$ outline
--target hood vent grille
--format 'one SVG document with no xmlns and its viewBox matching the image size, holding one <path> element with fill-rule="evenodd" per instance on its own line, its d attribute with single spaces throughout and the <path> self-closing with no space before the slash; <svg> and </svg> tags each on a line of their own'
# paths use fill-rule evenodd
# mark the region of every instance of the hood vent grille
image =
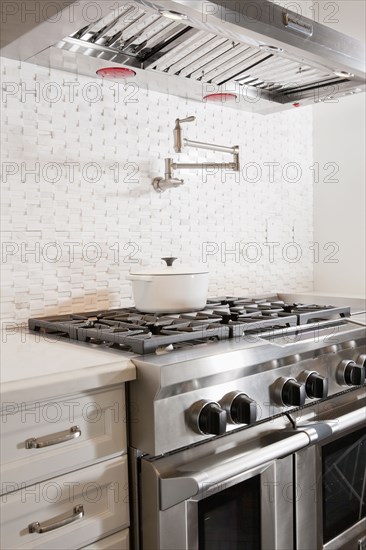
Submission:
<svg viewBox="0 0 366 550">
<path fill-rule="evenodd" d="M 313 67 L 285 57 L 282 53 L 276 54 L 194 28 L 180 21 L 173 21 L 156 12 L 150 13 L 135 3 L 130 2 L 117 13 L 114 13 L 94 24 L 83 28 L 57 44 L 59 48 L 113 62 L 153 71 L 162 72 L 182 78 L 193 79 L 199 82 L 221 86 L 232 82 L 236 85 L 260 89 L 268 92 L 274 101 L 278 95 L 282 102 L 293 101 L 297 92 L 305 94 L 315 88 L 337 84 L 348 80 L 335 77 L 333 72 Z"/>
<path fill-rule="evenodd" d="M 158 13 L 148 13 L 137 5 L 129 1 L 128 5 L 121 9 L 117 15 L 114 13 L 94 24 L 84 28 L 72 35 L 73 38 L 93 45 L 97 45 L 130 55 L 142 60 L 152 55 L 157 50 L 173 41 L 179 39 L 180 35 L 188 32 L 190 28 L 178 21 L 169 20 Z"/>
<path fill-rule="evenodd" d="M 218 17 L 205 23 L 197 6 L 202 4 L 197 0 L 172 0 L 169 5 L 177 8 L 177 12 L 165 12 L 166 0 L 117 0 L 115 9 L 98 21 L 86 26 L 80 23 L 79 29 L 48 48 L 29 58 L 29 61 L 92 74 L 111 63 L 135 69 L 139 84 L 156 90 L 201 100 L 209 92 L 235 92 L 239 97 L 248 93 L 250 98 L 256 97 L 273 102 L 273 107 L 266 100 L 255 108 L 248 108 L 261 112 L 271 112 L 282 109 L 288 104 L 302 100 L 302 105 L 331 97 L 363 91 L 365 82 L 358 44 L 350 38 L 305 19 L 304 28 L 311 29 L 306 37 L 294 36 L 295 30 L 282 21 L 285 14 L 290 22 L 289 13 L 284 14 L 283 9 L 274 4 L 275 16 L 274 20 L 262 21 L 253 29 L 244 21 L 228 24 Z M 221 0 L 210 0 L 213 6 L 221 4 Z M 179 7 L 190 15 L 179 14 Z M 265 0 L 252 0 L 259 5 Z M 179 16 L 170 18 L 169 14 Z"/>
<path fill-rule="evenodd" d="M 236 99 L 227 104 L 231 108 L 266 114 L 324 101 L 337 102 L 341 97 L 366 91 L 365 45 L 353 38 L 289 10 L 274 0 L 125 0 L 90 2 L 86 0 L 68 0 L 58 3 L 57 16 L 50 16 L 46 8 L 39 17 L 24 21 L 24 10 L 17 10 L 10 16 L 11 24 L 3 23 L 4 35 L 0 48 L 2 56 L 95 78 L 96 74 L 103 75 L 103 69 L 128 69 L 133 71 L 134 79 L 135 91 L 140 88 L 201 102 L 213 95 L 224 98 L 229 94 Z M 127 90 L 125 102 L 133 102 Z M 108 75 L 124 74 L 111 70 Z"/>
</svg>

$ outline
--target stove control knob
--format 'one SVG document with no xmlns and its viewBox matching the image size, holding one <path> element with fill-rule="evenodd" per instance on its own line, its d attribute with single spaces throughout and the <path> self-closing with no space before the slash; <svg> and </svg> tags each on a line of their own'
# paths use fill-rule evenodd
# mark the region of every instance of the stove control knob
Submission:
<svg viewBox="0 0 366 550">
<path fill-rule="evenodd" d="M 225 395 L 220 402 L 221 407 L 227 412 L 228 418 L 229 421 L 235 424 L 252 424 L 256 422 L 257 418 L 257 405 L 255 401 L 248 397 L 244 392 L 234 391 Z"/>
<path fill-rule="evenodd" d="M 292 378 L 281 377 L 275 382 L 274 387 L 274 392 L 275 400 L 279 405 L 292 406 L 301 406 L 305 404 L 306 395 L 305 386 L 304 384 L 297 381 L 296 379 Z"/>
<path fill-rule="evenodd" d="M 223 435 L 226 431 L 227 417 L 227 413 L 217 402 L 205 400 L 200 400 L 191 407 L 189 411 L 189 415 L 193 429 L 200 434 Z"/>
<path fill-rule="evenodd" d="M 357 364 L 351 360 L 343 360 L 340 364 L 338 368 L 337 375 L 337 380 L 340 385 L 357 386 L 362 386 L 365 382 L 365 371 L 364 367 Z"/>
<path fill-rule="evenodd" d="M 328 379 L 322 376 L 316 371 L 303 371 L 298 378 L 299 382 L 304 384 L 305 388 L 306 396 L 311 399 L 319 398 L 320 399 L 327 397 L 328 393 Z"/>
</svg>

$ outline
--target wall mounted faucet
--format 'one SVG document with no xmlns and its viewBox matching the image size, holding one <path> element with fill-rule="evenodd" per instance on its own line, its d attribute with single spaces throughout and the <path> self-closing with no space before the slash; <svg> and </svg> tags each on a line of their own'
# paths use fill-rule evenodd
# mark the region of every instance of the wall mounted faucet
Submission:
<svg viewBox="0 0 366 550">
<path fill-rule="evenodd" d="M 183 146 L 215 151 L 232 154 L 233 156 L 233 162 L 227 163 L 175 163 L 172 158 L 165 158 L 165 173 L 164 177 L 158 177 L 153 180 L 153 186 L 155 190 L 160 193 L 170 188 L 176 188 L 183 184 L 184 180 L 173 177 L 173 170 L 194 169 L 209 169 L 218 168 L 236 171 L 240 171 L 239 150 L 239 146 L 234 146 L 230 147 L 189 140 L 185 138 L 183 140 L 181 125 L 183 123 L 194 122 L 196 119 L 193 115 L 184 119 L 176 119 L 174 131 L 174 150 L 178 153 L 182 152 Z"/>
</svg>

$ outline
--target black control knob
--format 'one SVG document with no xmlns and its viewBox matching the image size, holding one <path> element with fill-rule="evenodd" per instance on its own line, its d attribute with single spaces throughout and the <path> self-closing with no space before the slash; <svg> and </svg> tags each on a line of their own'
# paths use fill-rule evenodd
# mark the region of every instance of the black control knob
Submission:
<svg viewBox="0 0 366 550">
<path fill-rule="evenodd" d="M 257 405 L 255 401 L 251 399 L 245 394 L 240 394 L 233 400 L 231 408 L 230 415 L 234 423 L 245 424 L 252 424 L 256 422 L 257 416 Z"/>
<path fill-rule="evenodd" d="M 343 360 L 338 367 L 336 375 L 338 384 L 342 386 L 346 385 L 349 386 L 359 386 L 364 384 L 366 375 L 364 367 L 357 364 L 351 360 Z"/>
<path fill-rule="evenodd" d="M 305 386 L 294 379 L 288 379 L 283 386 L 281 395 L 284 405 L 289 406 L 301 406 L 305 404 L 306 395 Z"/>
<path fill-rule="evenodd" d="M 228 420 L 235 424 L 252 424 L 256 422 L 257 418 L 257 406 L 256 402 L 243 392 L 238 391 L 234 391 L 224 396 L 220 402 L 221 407 L 227 412 Z"/>
<path fill-rule="evenodd" d="M 309 398 L 323 398 L 327 397 L 328 393 L 328 379 L 315 372 L 310 373 L 306 380 L 305 385 L 305 389 L 306 393 Z"/>
<path fill-rule="evenodd" d="M 344 379 L 346 384 L 350 386 L 359 386 L 365 384 L 365 371 L 363 366 L 357 365 L 354 361 L 350 361 L 345 365 L 344 374 Z"/>
<path fill-rule="evenodd" d="M 204 400 L 200 400 L 192 405 L 188 412 L 188 420 L 192 427 L 197 433 L 202 434 L 220 435 L 225 434 L 227 422 L 227 413 L 220 405 L 220 404 L 214 401 Z"/>
<path fill-rule="evenodd" d="M 220 435 L 224 434 L 226 430 L 227 416 L 226 411 L 221 408 L 218 403 L 212 402 L 208 402 L 203 408 L 199 416 L 198 423 L 200 431 L 205 434 Z"/>
</svg>

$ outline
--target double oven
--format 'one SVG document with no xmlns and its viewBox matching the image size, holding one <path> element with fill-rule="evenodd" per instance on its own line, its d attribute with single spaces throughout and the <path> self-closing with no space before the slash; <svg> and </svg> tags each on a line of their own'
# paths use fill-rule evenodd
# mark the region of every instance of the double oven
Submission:
<svg viewBox="0 0 366 550">
<path fill-rule="evenodd" d="M 183 360 L 170 369 L 166 359 L 157 358 L 138 363 L 137 388 L 154 397 L 154 406 L 150 407 L 151 399 L 139 400 L 144 423 L 137 421 L 132 429 L 132 443 L 139 432 L 150 439 L 141 440 L 141 446 L 172 444 L 168 452 L 143 452 L 131 447 L 132 467 L 135 490 L 134 508 L 135 548 L 145 550 L 366 550 L 366 402 L 364 333 L 359 331 L 357 341 L 344 333 L 343 341 L 299 354 L 288 352 L 279 346 L 276 360 L 272 348 L 268 350 L 268 360 L 262 362 L 251 372 L 250 362 L 266 353 L 267 348 L 251 348 L 239 353 L 219 354 L 208 362 L 205 357 L 195 359 L 188 353 L 174 356 Z M 224 403 L 218 399 L 230 389 L 242 388 L 246 395 L 255 398 L 258 407 L 255 421 L 248 426 L 229 424 L 224 433 L 215 437 L 188 436 L 188 426 L 178 421 L 189 409 L 187 405 L 199 396 L 213 397 L 211 427 L 213 431 L 220 414 L 215 406 Z M 296 403 L 305 372 L 308 376 L 305 385 L 307 393 L 323 391 L 323 399 L 308 399 L 303 406 L 282 407 L 274 406 L 264 415 L 259 410 L 279 380 L 292 383 L 287 398 Z M 252 406 L 253 400 L 244 398 L 242 404 Z M 185 445 L 179 446 L 173 438 L 179 436 Z M 137 390 L 132 396 L 135 406 L 139 396 Z M 244 357 L 248 357 L 248 365 L 242 368 Z M 185 375 L 190 367 L 190 379 Z M 315 383 L 310 389 L 309 380 Z"/>
<path fill-rule="evenodd" d="M 304 414 L 278 418 L 206 443 L 158 458 L 144 456 L 140 462 L 140 480 L 143 497 L 140 508 L 142 530 L 140 545 L 143 550 L 307 550 L 366 550 L 366 390 L 362 388 L 338 397 L 335 404 L 327 402 Z"/>
</svg>

